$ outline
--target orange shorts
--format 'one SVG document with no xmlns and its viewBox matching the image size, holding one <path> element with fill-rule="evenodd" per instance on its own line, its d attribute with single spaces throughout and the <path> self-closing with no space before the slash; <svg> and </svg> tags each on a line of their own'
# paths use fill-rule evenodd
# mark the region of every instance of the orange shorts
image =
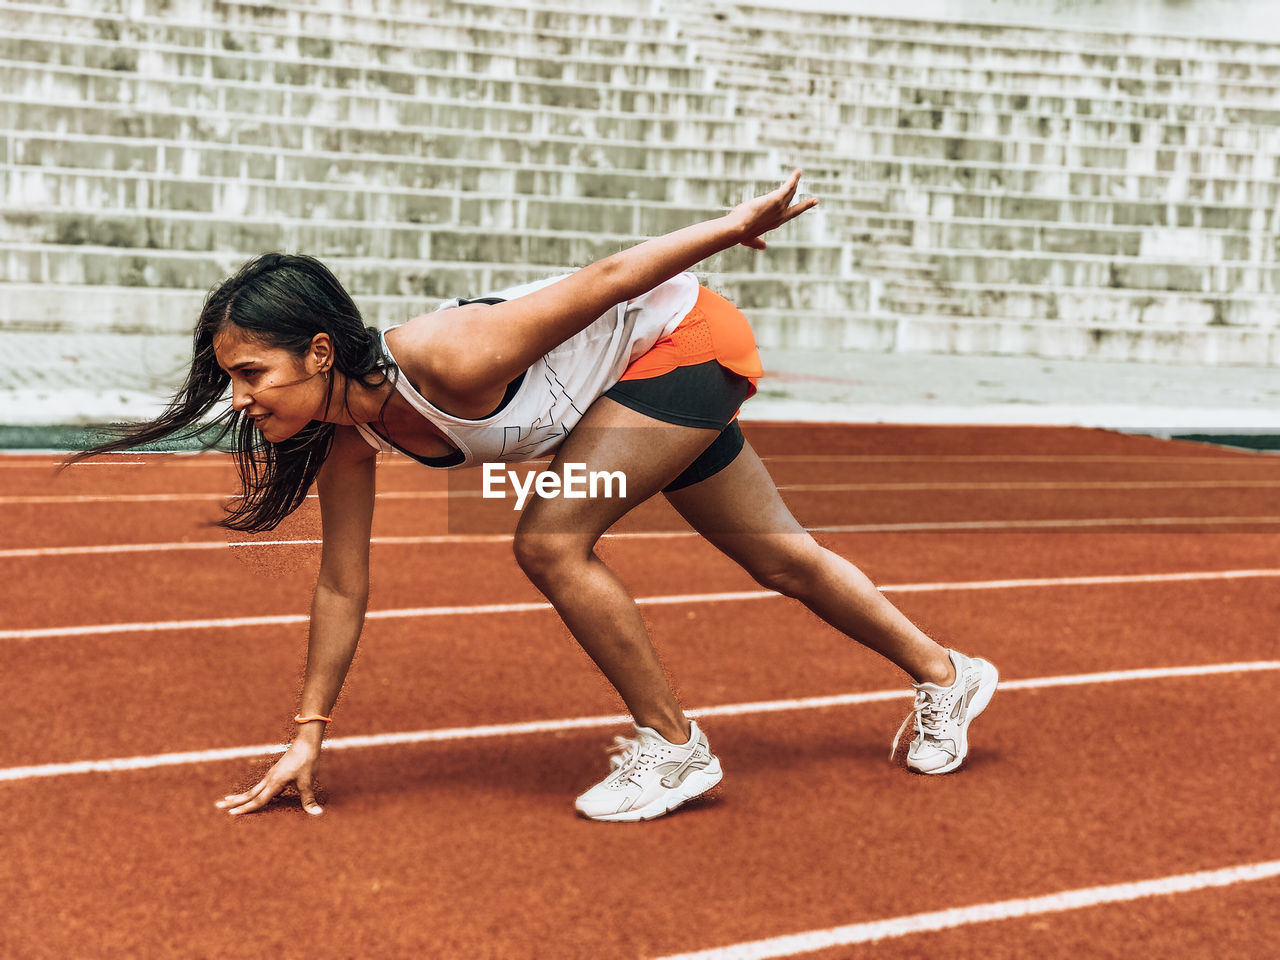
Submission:
<svg viewBox="0 0 1280 960">
<path fill-rule="evenodd" d="M 748 396 L 755 394 L 757 379 L 763 375 L 762 365 L 748 320 L 731 302 L 705 287 L 700 287 L 695 305 L 671 334 L 661 339 L 648 351 L 636 359 L 624 370 L 620 381 L 655 378 L 680 367 L 716 360 L 721 366 L 751 381 Z"/>
</svg>

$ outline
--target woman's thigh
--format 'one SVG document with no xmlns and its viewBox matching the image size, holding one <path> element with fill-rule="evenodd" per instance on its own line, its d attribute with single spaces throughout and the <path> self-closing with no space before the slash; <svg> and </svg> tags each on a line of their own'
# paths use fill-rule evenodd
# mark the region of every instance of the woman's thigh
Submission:
<svg viewBox="0 0 1280 960">
<path fill-rule="evenodd" d="M 805 529 L 798 523 L 781 497 L 774 482 L 755 451 L 746 443 L 736 458 L 723 470 L 693 485 L 665 493 L 666 498 L 695 530 L 733 559 L 752 570 L 766 570 L 812 551 L 817 546 Z"/>
<path fill-rule="evenodd" d="M 616 481 L 609 485 L 607 497 L 603 482 L 595 488 L 602 495 L 579 498 L 555 497 L 531 498 L 520 519 L 516 535 L 543 534 L 572 534 L 592 542 L 634 506 L 650 498 L 675 478 L 717 437 L 719 431 L 671 424 L 649 417 L 603 396 L 595 401 L 561 446 L 547 469 L 564 478 L 566 465 L 571 464 L 583 474 L 610 472 L 625 477 L 625 494 Z"/>
</svg>

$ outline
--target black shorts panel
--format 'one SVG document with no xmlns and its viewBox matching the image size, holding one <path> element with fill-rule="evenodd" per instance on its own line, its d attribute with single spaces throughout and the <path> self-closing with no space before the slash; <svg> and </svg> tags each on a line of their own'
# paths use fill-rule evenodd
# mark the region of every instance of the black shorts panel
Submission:
<svg viewBox="0 0 1280 960">
<path fill-rule="evenodd" d="M 689 486 L 713 476 L 733 462 L 743 447 L 745 440 L 736 418 L 728 424 L 711 444 L 676 478 L 663 489 L 664 494 Z"/>
<path fill-rule="evenodd" d="M 716 360 L 710 360 L 703 363 L 677 367 L 669 372 L 651 378 L 620 381 L 605 392 L 604 396 L 655 419 L 678 425 L 721 430 L 730 422 L 750 393 L 750 381 L 720 365 Z"/>
</svg>

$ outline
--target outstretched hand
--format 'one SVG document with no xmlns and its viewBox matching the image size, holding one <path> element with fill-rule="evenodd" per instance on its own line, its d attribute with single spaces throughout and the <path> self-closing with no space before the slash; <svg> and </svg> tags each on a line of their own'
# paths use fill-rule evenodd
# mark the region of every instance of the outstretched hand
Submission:
<svg viewBox="0 0 1280 960">
<path fill-rule="evenodd" d="M 737 221 L 744 237 L 740 243 L 753 249 L 764 250 L 767 245 L 760 237 L 765 233 L 777 228 L 817 205 L 819 199 L 811 198 L 792 204 L 802 172 L 798 167 L 779 188 L 767 194 L 744 202 L 735 207 L 729 216 Z"/>
<path fill-rule="evenodd" d="M 215 806 L 233 815 L 253 812 L 267 805 L 274 797 L 291 784 L 296 783 L 304 811 L 317 816 L 323 812 L 314 795 L 314 776 L 319 757 L 320 748 L 295 741 L 258 784 L 241 794 L 228 796 L 217 802 Z"/>
</svg>

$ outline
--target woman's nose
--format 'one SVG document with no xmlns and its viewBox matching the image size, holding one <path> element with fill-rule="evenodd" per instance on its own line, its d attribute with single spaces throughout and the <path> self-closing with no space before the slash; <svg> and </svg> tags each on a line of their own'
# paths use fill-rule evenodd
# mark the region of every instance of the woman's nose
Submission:
<svg viewBox="0 0 1280 960">
<path fill-rule="evenodd" d="M 237 412 L 241 412 L 248 408 L 253 402 L 253 396 L 246 390 L 236 390 L 233 394 L 232 407 Z"/>
</svg>

